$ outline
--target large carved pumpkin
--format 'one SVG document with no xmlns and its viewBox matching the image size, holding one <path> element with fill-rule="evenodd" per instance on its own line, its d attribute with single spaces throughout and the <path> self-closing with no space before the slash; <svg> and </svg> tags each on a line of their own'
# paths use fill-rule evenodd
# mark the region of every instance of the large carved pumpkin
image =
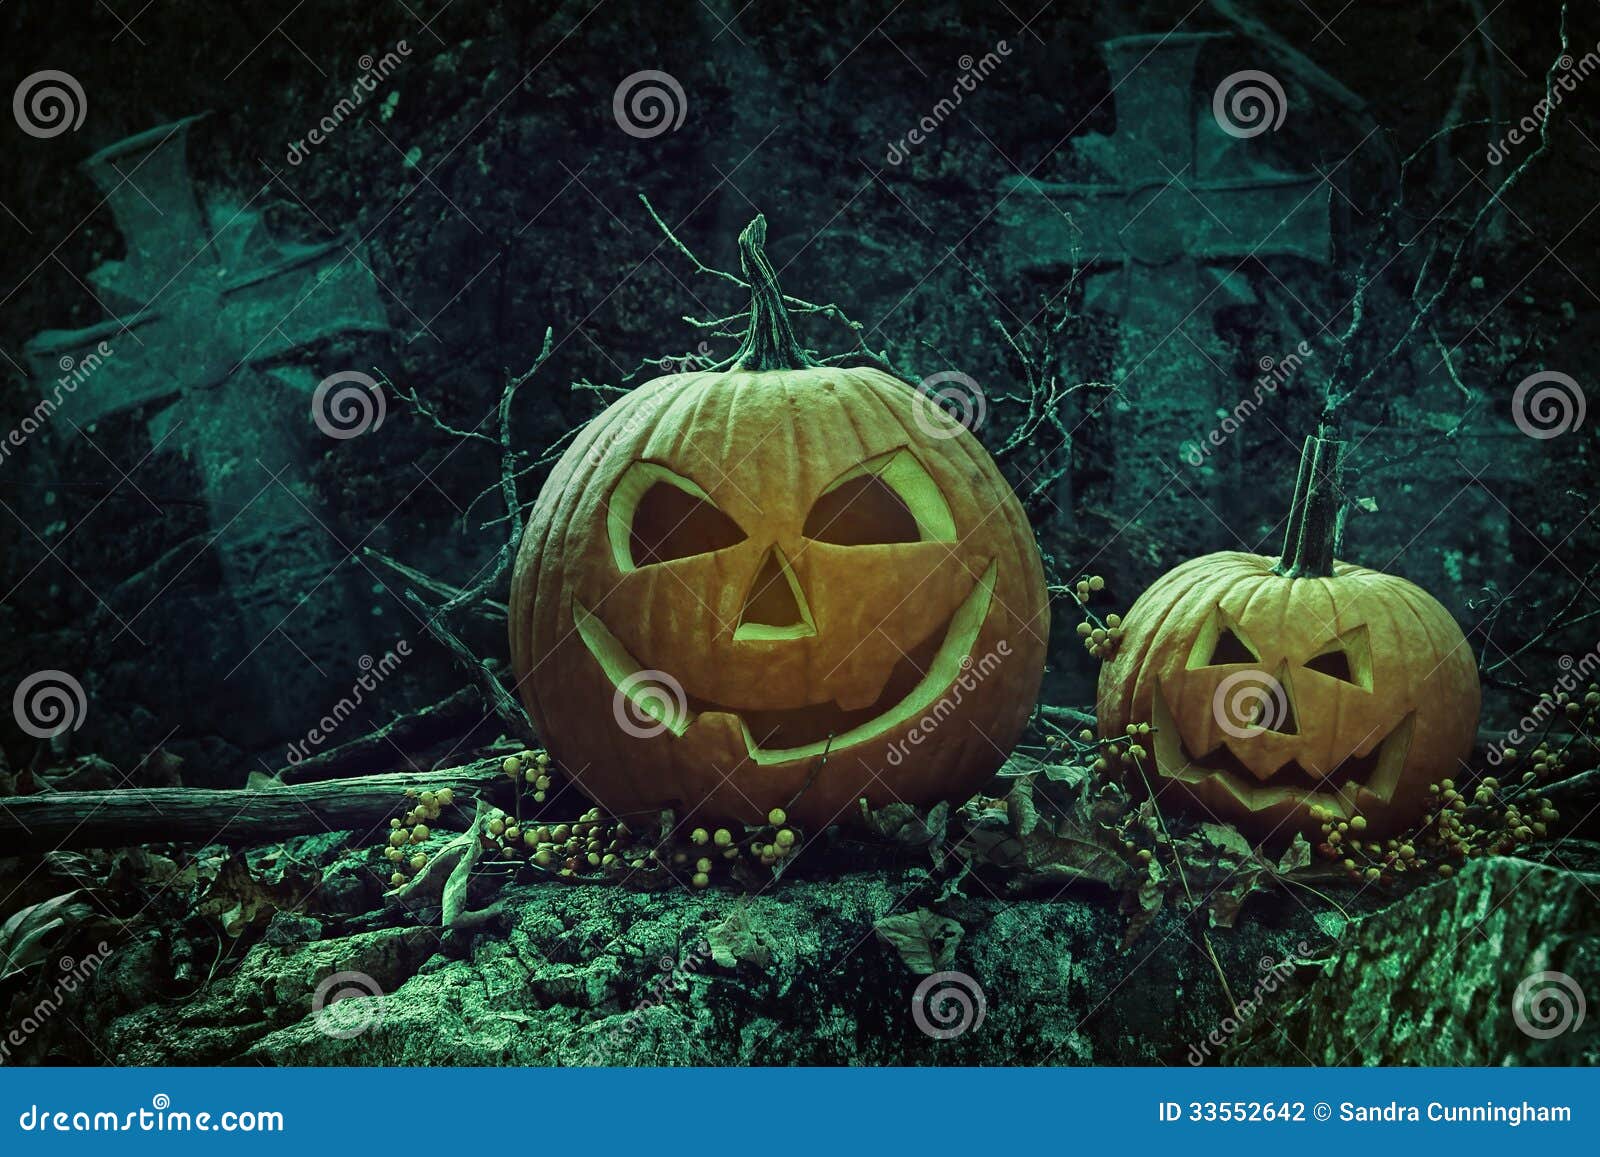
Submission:
<svg viewBox="0 0 1600 1157">
<path fill-rule="evenodd" d="M 1227 551 L 1191 560 L 1168 573 L 1137 599 L 1124 620 L 1121 646 L 1100 676 L 1097 715 L 1103 736 L 1121 736 L 1129 723 L 1151 725 L 1149 778 L 1162 799 L 1184 800 L 1201 816 L 1226 820 L 1260 838 L 1318 830 L 1313 807 L 1343 821 L 1361 814 L 1374 835 L 1394 833 L 1420 819 L 1432 783 L 1458 774 L 1474 742 L 1481 695 L 1474 656 L 1455 621 L 1435 599 L 1405 579 L 1331 560 L 1337 507 L 1338 443 L 1309 439 L 1283 558 Z"/>
<path fill-rule="evenodd" d="M 795 343 L 763 244 L 761 218 L 741 235 L 741 261 L 754 290 L 750 332 L 730 371 L 668 375 L 640 386 L 592 421 L 557 464 L 537 500 L 518 555 L 511 602 L 511 647 L 520 689 L 544 742 L 587 794 L 615 814 L 670 806 L 697 818 L 757 822 L 775 806 L 814 828 L 851 817 L 861 796 L 874 804 L 966 799 L 990 777 L 1019 736 L 1038 693 L 1048 633 L 1048 604 L 1037 548 L 1020 504 L 977 439 L 905 383 L 876 369 L 817 366 Z"/>
</svg>

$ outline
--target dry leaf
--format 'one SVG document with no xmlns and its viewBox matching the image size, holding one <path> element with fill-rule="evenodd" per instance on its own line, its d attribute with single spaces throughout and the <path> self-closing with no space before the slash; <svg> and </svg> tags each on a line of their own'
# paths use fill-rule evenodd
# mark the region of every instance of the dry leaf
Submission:
<svg viewBox="0 0 1600 1157">
<path fill-rule="evenodd" d="M 770 961 L 771 951 L 770 940 L 764 933 L 750 929 L 743 911 L 735 913 L 708 931 L 706 938 L 714 962 L 724 968 L 736 968 L 741 961 L 764 969 Z"/>
<path fill-rule="evenodd" d="M 98 912 L 88 899 L 88 890 L 78 889 L 19 910 L 0 927 L 0 982 L 54 956 L 69 938 L 81 931 L 84 925 L 98 920 Z"/>
<path fill-rule="evenodd" d="M 225 860 L 197 907 L 198 914 L 217 920 L 229 936 L 238 937 L 254 925 L 268 923 L 277 910 L 296 910 L 315 887 L 316 881 L 287 871 L 278 881 L 269 883 L 254 874 L 243 856 L 234 854 Z"/>
<path fill-rule="evenodd" d="M 910 971 L 918 975 L 927 975 L 946 969 L 952 964 L 964 930 L 957 921 L 920 908 L 913 912 L 884 918 L 875 922 L 874 929 L 882 939 L 896 950 Z"/>
</svg>

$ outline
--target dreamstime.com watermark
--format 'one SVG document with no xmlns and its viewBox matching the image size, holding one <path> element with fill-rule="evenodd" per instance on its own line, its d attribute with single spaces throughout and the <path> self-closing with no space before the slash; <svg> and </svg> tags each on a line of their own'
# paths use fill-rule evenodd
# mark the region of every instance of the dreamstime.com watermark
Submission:
<svg viewBox="0 0 1600 1157">
<path fill-rule="evenodd" d="M 43 70 L 25 77 L 13 92 L 13 113 L 18 126 L 25 134 L 40 139 L 49 139 L 81 127 L 87 112 L 86 96 L 80 83 L 68 73 L 57 70 Z"/>
<path fill-rule="evenodd" d="M 54 1110 L 33 1104 L 19 1115 L 18 1127 L 25 1132 L 50 1133 L 119 1133 L 260 1132 L 281 1133 L 286 1130 L 282 1111 L 226 1110 L 220 1112 L 171 1110 L 171 1099 L 165 1092 L 152 1096 L 150 1107 L 118 1112 L 103 1110 Z"/>
<path fill-rule="evenodd" d="M 27 734 L 38 739 L 51 739 L 69 730 L 76 731 L 81 727 L 86 717 L 87 697 L 80 681 L 69 673 L 54 669 L 46 669 L 32 673 L 19 683 L 13 695 L 13 714 L 18 727 Z"/>
<path fill-rule="evenodd" d="M 619 681 L 613 696 L 613 716 L 620 729 L 632 737 L 642 739 L 653 738 L 674 727 L 687 718 L 688 712 L 687 696 L 680 682 L 669 674 L 658 669 L 637 670 Z"/>
<path fill-rule="evenodd" d="M 1209 1031 L 1201 1041 L 1190 1045 L 1187 1059 L 1192 1066 L 1201 1066 L 1212 1054 L 1214 1049 L 1220 1049 L 1257 1015 L 1265 997 L 1275 993 L 1294 970 L 1293 960 L 1289 956 L 1276 960 L 1269 956 L 1263 956 L 1258 965 L 1261 975 L 1248 995 L 1236 1005 L 1233 1014 L 1225 1018 Z M 1304 958 L 1310 953 L 1307 945 L 1303 940 L 1295 946 L 1300 958 Z"/>
<path fill-rule="evenodd" d="M 69 355 L 62 355 L 57 364 L 61 373 L 50 390 L 16 426 L 0 442 L 0 463 L 4 462 L 16 449 L 21 448 L 28 439 L 52 419 L 66 397 L 72 394 L 108 360 L 114 356 L 114 351 L 108 342 L 102 341 L 76 359 Z"/>
<path fill-rule="evenodd" d="M 1583 990 L 1571 975 L 1556 971 L 1541 971 L 1528 976 L 1518 984 L 1511 1001 L 1512 1017 L 1519 1030 L 1532 1039 L 1548 1040 L 1580 1028 L 1586 1016 L 1586 1002 Z"/>
<path fill-rule="evenodd" d="M 1503 739 L 1490 744 L 1486 750 L 1486 760 L 1491 766 L 1499 767 L 1509 758 L 1515 758 L 1516 749 L 1539 734 L 1555 716 L 1564 712 L 1568 697 L 1583 686 L 1590 676 L 1600 668 L 1600 643 L 1595 648 L 1576 659 L 1569 655 L 1562 655 L 1557 662 L 1563 673 L 1549 690 L 1543 692 L 1528 714 L 1506 733 Z"/>
<path fill-rule="evenodd" d="M 969 54 L 961 56 L 957 62 L 960 72 L 948 96 L 941 98 L 927 114 L 923 116 L 909 132 L 889 145 L 885 157 L 887 165 L 898 166 L 910 157 L 914 147 L 926 143 L 962 103 L 965 97 L 977 91 L 980 84 L 992 74 L 1012 51 L 1007 40 L 998 40 L 993 49 L 976 59 Z"/>
<path fill-rule="evenodd" d="M 312 421 L 324 435 L 339 440 L 349 440 L 380 428 L 386 416 L 386 396 L 378 383 L 372 376 L 360 371 L 348 370 L 331 374 L 321 380 L 313 392 L 311 403 Z"/>
<path fill-rule="evenodd" d="M 292 766 L 309 756 L 313 750 L 320 747 L 356 710 L 363 702 L 367 693 L 372 692 L 401 665 L 402 661 L 411 655 L 410 641 L 403 639 L 375 661 L 370 655 L 363 655 L 357 664 L 363 672 L 355 681 L 349 694 L 341 698 L 307 733 L 305 738 L 290 745 L 286 750 L 286 762 Z"/>
<path fill-rule="evenodd" d="M 604 437 L 596 437 L 589 444 L 582 457 L 592 466 L 598 465 L 610 453 L 616 444 L 655 424 L 661 412 L 677 398 L 677 392 L 658 389 L 643 402 L 630 398 L 630 406 L 621 422 L 607 427 Z M 692 351 L 647 361 L 659 378 L 703 371 L 716 363 L 709 342 L 703 341 Z"/>
<path fill-rule="evenodd" d="M 637 139 L 649 139 L 677 130 L 683 123 L 687 113 L 687 99 L 683 87 L 671 74 L 658 70 L 641 70 L 626 77 L 614 91 L 612 106 L 614 119 L 624 133 Z"/>
<path fill-rule="evenodd" d="M 313 1021 L 318 1031 L 334 1039 L 348 1040 L 382 1024 L 386 1008 L 386 995 L 376 980 L 367 974 L 356 971 L 343 971 L 328 975 L 319 983 L 313 993 L 311 1009 Z"/>
<path fill-rule="evenodd" d="M 1000 640 L 993 651 L 988 652 L 975 662 L 970 655 L 962 657 L 962 674 L 955 679 L 950 688 L 922 717 L 912 724 L 903 738 L 897 740 L 890 746 L 886 759 L 890 766 L 899 767 L 913 747 L 918 747 L 931 736 L 944 721 L 962 702 L 966 693 L 973 692 L 987 677 L 993 673 L 1012 652 L 1008 640 Z"/>
<path fill-rule="evenodd" d="M 303 138 L 289 142 L 285 159 L 292 168 L 307 159 L 313 149 L 327 141 L 405 61 L 412 53 L 407 40 L 396 41 L 394 48 L 375 59 L 369 53 L 358 60 L 362 73 L 350 87 L 349 95 L 341 98 Z"/>
<path fill-rule="evenodd" d="M 1251 669 L 1232 673 L 1220 681 L 1213 694 L 1212 705 L 1213 718 L 1221 730 L 1236 739 L 1247 739 L 1266 731 L 1276 730 L 1289 717 L 1290 707 L 1285 690 L 1279 681 L 1264 671 Z"/>
<path fill-rule="evenodd" d="M 682 995 L 691 977 L 701 971 L 714 955 L 709 943 L 702 939 L 694 944 L 680 961 L 667 954 L 658 959 L 659 975 L 646 987 L 645 994 L 622 1021 L 583 1043 L 582 1047 L 569 1054 L 565 1043 L 561 1048 L 563 1064 L 580 1066 L 597 1066 L 606 1063 L 606 1058 L 615 1052 L 623 1038 L 637 1032 L 647 1012 Z"/>
<path fill-rule="evenodd" d="M 1215 121 L 1224 132 L 1236 138 L 1247 139 L 1280 128 L 1287 114 L 1288 101 L 1281 85 L 1271 74 L 1258 70 L 1244 70 L 1228 75 L 1218 86 L 1213 95 L 1212 110 Z"/>
<path fill-rule="evenodd" d="M 919 380 L 914 398 L 913 417 L 922 432 L 935 439 L 947 439 L 959 436 L 963 430 L 974 433 L 984 423 L 987 411 L 986 395 L 979 383 L 969 375 L 954 369 L 935 373 Z"/>
<path fill-rule="evenodd" d="M 1522 434 L 1541 441 L 1555 438 L 1581 427 L 1586 415 L 1586 394 L 1576 380 L 1564 373 L 1548 370 L 1529 375 L 1514 390 L 1511 402 L 1513 422 Z"/>
<path fill-rule="evenodd" d="M 1489 145 L 1486 155 L 1487 164 L 1498 166 L 1506 160 L 1512 148 L 1537 136 L 1553 110 L 1562 103 L 1565 94 L 1573 92 L 1581 81 L 1585 80 L 1600 67 L 1600 44 L 1575 61 L 1570 54 L 1562 56 L 1557 62 L 1561 73 L 1551 78 L 1547 95 L 1536 102 L 1531 112 L 1511 127 L 1503 137 Z"/>
<path fill-rule="evenodd" d="M 935 1040 L 948 1041 L 981 1027 L 987 1012 L 986 994 L 978 981 L 968 974 L 957 971 L 941 971 L 927 976 L 918 984 L 911 998 L 912 1020 L 922 1032 Z"/>
<path fill-rule="evenodd" d="M 0 1042 L 0 1065 L 8 1062 L 14 1049 L 22 1047 L 63 1005 L 65 996 L 75 993 L 93 974 L 110 954 L 110 945 L 102 939 L 94 950 L 79 960 L 64 956 L 58 962 L 59 974 L 50 992 L 24 1011 L 21 1020 L 9 1028 Z"/>
<path fill-rule="evenodd" d="M 1262 373 L 1256 378 L 1251 395 L 1243 398 L 1230 410 L 1222 412 L 1219 424 L 1198 440 L 1183 444 L 1179 451 L 1185 463 L 1197 468 L 1203 465 L 1215 450 L 1222 448 L 1265 401 L 1296 376 L 1313 351 L 1308 342 L 1303 340 L 1281 359 L 1263 356 L 1257 364 Z"/>
</svg>

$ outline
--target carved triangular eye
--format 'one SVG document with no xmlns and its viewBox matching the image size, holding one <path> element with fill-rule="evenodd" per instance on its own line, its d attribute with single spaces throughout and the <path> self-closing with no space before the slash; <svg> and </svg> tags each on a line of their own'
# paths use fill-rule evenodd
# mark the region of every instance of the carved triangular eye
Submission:
<svg viewBox="0 0 1600 1157">
<path fill-rule="evenodd" d="M 632 463 L 614 489 L 607 510 L 608 533 L 618 570 L 624 572 L 642 567 L 720 550 L 743 541 L 746 535 L 733 519 L 718 508 L 699 484 L 657 463 L 642 461 Z"/>
<path fill-rule="evenodd" d="M 1258 662 L 1258 657 L 1231 627 L 1223 627 L 1219 632 L 1207 665 L 1217 665 Z"/>
<path fill-rule="evenodd" d="M 813 540 L 841 545 L 860 545 L 919 541 L 920 537 L 916 521 L 907 506 L 881 478 L 868 474 L 849 480 L 818 499 L 808 515 L 802 533 Z"/>
<path fill-rule="evenodd" d="M 1306 665 L 1307 669 L 1321 673 L 1346 682 L 1355 682 L 1351 670 L 1349 659 L 1346 653 L 1342 649 L 1327 652 L 1312 659 Z"/>
<path fill-rule="evenodd" d="M 745 536 L 732 519 L 709 502 L 664 482 L 657 482 L 646 491 L 635 510 L 630 532 L 630 554 L 635 566 L 644 566 L 722 549 L 742 541 Z"/>
<path fill-rule="evenodd" d="M 955 529 L 950 509 L 933 478 L 910 451 L 899 450 L 865 461 L 835 480 L 816 501 L 806 517 L 802 533 L 814 541 L 846 546 L 956 540 Z"/>
<path fill-rule="evenodd" d="M 1369 631 L 1364 625 L 1347 632 L 1331 641 L 1325 650 L 1304 663 L 1307 669 L 1371 691 L 1372 687 L 1372 664 Z"/>
</svg>

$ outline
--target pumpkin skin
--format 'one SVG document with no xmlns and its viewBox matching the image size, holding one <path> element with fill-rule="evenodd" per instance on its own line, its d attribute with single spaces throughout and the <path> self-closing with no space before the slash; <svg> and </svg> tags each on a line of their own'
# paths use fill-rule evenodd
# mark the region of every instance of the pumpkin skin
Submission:
<svg viewBox="0 0 1600 1157">
<path fill-rule="evenodd" d="M 780 806 L 794 822 L 815 828 L 852 818 L 863 796 L 873 805 L 966 800 L 991 776 L 1019 737 L 1038 693 L 1048 639 L 1048 603 L 1038 549 L 1020 504 L 978 439 L 899 380 L 877 370 L 812 367 L 675 374 L 642 384 L 594 420 L 569 448 L 545 483 L 519 548 L 511 598 L 511 648 L 520 691 L 544 742 L 585 793 L 613 815 L 673 807 L 682 819 L 755 823 Z"/>
<path fill-rule="evenodd" d="M 1277 558 L 1225 551 L 1181 564 L 1140 596 L 1123 620 L 1123 643 L 1099 676 L 1097 714 L 1102 737 L 1124 736 L 1128 724 L 1151 724 L 1147 770 L 1154 791 L 1187 804 L 1199 816 L 1228 821 L 1259 839 L 1288 838 L 1300 830 L 1316 839 L 1321 826 L 1310 814 L 1315 805 L 1343 820 L 1362 814 L 1372 835 L 1390 835 L 1411 826 L 1423 815 L 1431 784 L 1457 774 L 1475 741 L 1481 694 L 1475 660 L 1462 632 L 1447 611 L 1422 589 L 1404 579 L 1336 561 L 1331 576 L 1290 578 L 1276 573 Z"/>
</svg>

